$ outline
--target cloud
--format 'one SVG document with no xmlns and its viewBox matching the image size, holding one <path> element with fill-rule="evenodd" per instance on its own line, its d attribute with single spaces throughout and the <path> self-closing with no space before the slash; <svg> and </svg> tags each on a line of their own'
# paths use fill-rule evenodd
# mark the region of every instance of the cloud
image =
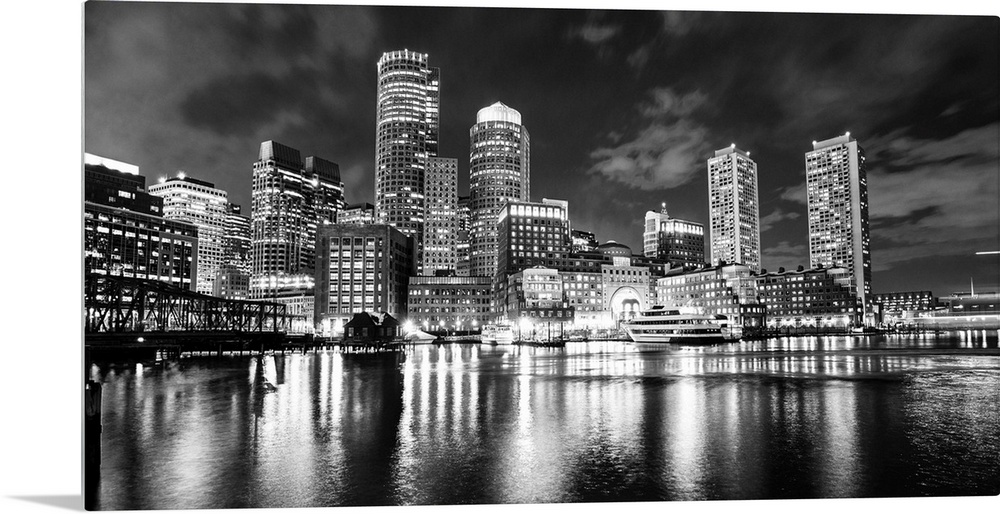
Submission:
<svg viewBox="0 0 1000 514">
<path fill-rule="evenodd" d="M 137 164 L 144 175 L 155 176 L 182 168 L 229 191 L 235 202 L 247 203 L 247 175 L 261 140 L 275 139 L 300 149 L 304 155 L 317 154 L 346 165 L 352 162 L 342 149 L 352 149 L 348 124 L 356 122 L 351 108 L 371 94 L 358 77 L 371 75 L 371 58 L 379 32 L 371 9 L 346 7 L 240 4 L 180 4 L 109 2 L 91 2 L 84 5 L 85 39 L 85 147 L 88 151 Z M 311 127 L 322 127 L 329 132 L 319 136 Z"/>
<path fill-rule="evenodd" d="M 657 88 L 651 91 L 652 102 L 641 103 L 637 108 L 648 122 L 632 139 L 612 147 L 602 147 L 591 152 L 590 156 L 595 162 L 588 172 L 602 175 L 610 179 L 639 189 L 648 190 L 677 187 L 688 182 L 702 170 L 702 162 L 711 146 L 707 143 L 708 129 L 691 118 L 692 114 L 706 102 L 706 96 L 699 91 L 680 95 L 668 88 Z"/>
<path fill-rule="evenodd" d="M 796 185 L 784 188 L 779 196 L 780 199 L 798 203 L 805 205 L 807 204 L 806 184 L 803 182 Z"/>
<path fill-rule="evenodd" d="M 870 154 L 869 161 L 873 163 L 869 176 L 870 216 L 872 220 L 873 270 L 890 269 L 894 264 L 924 257 L 970 255 L 979 250 L 996 247 L 1000 241 L 1000 177 L 996 166 L 1000 157 L 1000 123 L 993 124 L 964 131 L 946 139 L 937 141 L 903 137 L 880 141 L 884 145 Z"/>
<path fill-rule="evenodd" d="M 573 35 L 582 39 L 588 43 L 594 45 L 600 45 L 610 40 L 619 34 L 621 30 L 619 26 L 599 24 L 592 21 L 573 31 Z"/>
<path fill-rule="evenodd" d="M 671 116 L 685 118 L 690 116 L 698 109 L 705 105 L 708 96 L 699 90 L 683 95 L 678 94 L 668 87 L 658 87 L 650 91 L 654 101 L 639 108 L 646 117 Z"/>
<path fill-rule="evenodd" d="M 668 35 L 678 37 L 686 35 L 702 21 L 706 13 L 671 11 L 662 11 L 662 31 Z"/>
<path fill-rule="evenodd" d="M 787 269 L 793 269 L 799 265 L 809 266 L 809 254 L 808 249 L 804 243 L 792 245 L 787 241 L 781 241 L 777 246 L 766 246 L 762 248 L 762 268 L 772 272 L 777 271 L 779 267 L 783 267 Z"/>
<path fill-rule="evenodd" d="M 797 219 L 801 215 L 797 212 L 785 212 L 781 209 L 777 208 L 772 213 L 760 218 L 759 222 L 760 224 L 760 233 L 766 232 L 772 228 L 778 223 L 785 220 Z"/>
<path fill-rule="evenodd" d="M 926 257 L 966 255 L 982 249 L 996 247 L 1000 236 L 1000 179 L 997 166 L 1000 155 L 1000 122 L 963 131 L 941 140 L 923 139 L 905 135 L 903 128 L 863 142 L 868 166 L 869 214 L 871 227 L 873 271 L 891 270 L 895 264 Z M 780 199 L 806 204 L 805 183 L 783 189 Z M 764 230 L 766 216 L 760 220 Z"/>
<path fill-rule="evenodd" d="M 641 70 L 649 60 L 651 56 L 651 49 L 649 45 L 642 45 L 630 54 L 626 59 L 629 66 L 636 70 Z"/>
</svg>

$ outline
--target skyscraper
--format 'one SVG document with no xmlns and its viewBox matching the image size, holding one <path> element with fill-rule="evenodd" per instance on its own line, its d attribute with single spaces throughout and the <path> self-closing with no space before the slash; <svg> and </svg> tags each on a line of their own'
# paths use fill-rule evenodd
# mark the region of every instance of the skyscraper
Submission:
<svg viewBox="0 0 1000 514">
<path fill-rule="evenodd" d="M 425 202 L 425 171 L 428 157 L 436 156 L 438 151 L 440 90 L 440 69 L 428 67 L 428 55 L 407 50 L 384 52 L 377 64 L 377 91 L 375 173 L 375 214 L 377 223 L 390 225 L 416 240 L 419 263 L 422 259 L 422 251 L 426 217 Z"/>
<path fill-rule="evenodd" d="M 428 157 L 425 175 L 426 215 L 424 253 L 422 275 L 433 276 L 437 270 L 455 270 L 457 257 L 458 223 L 457 202 L 458 179 L 457 158 Z"/>
<path fill-rule="evenodd" d="M 252 298 L 269 298 L 277 296 L 278 290 L 310 288 L 313 281 L 315 262 L 315 243 L 318 227 L 333 221 L 336 212 L 343 204 L 343 189 L 337 164 L 315 157 L 308 157 L 303 161 L 299 150 L 271 141 L 261 143 L 257 162 L 253 165 L 251 216 L 251 254 L 252 268 L 250 292 Z"/>
<path fill-rule="evenodd" d="M 700 223 L 670 217 L 664 204 L 660 212 L 647 211 L 645 218 L 645 227 L 643 235 L 644 249 L 644 256 L 669 261 L 672 267 L 684 267 L 691 268 L 705 264 L 704 226 Z"/>
<path fill-rule="evenodd" d="M 227 219 L 228 200 L 226 191 L 217 188 L 211 183 L 188 177 L 181 171 L 176 177 L 161 179 L 159 183 L 149 186 L 149 194 L 163 198 L 163 218 L 185 222 L 197 227 L 198 240 L 197 259 L 197 279 L 195 291 L 209 295 L 213 294 L 216 275 L 223 262 L 223 243 Z"/>
<path fill-rule="evenodd" d="M 866 168 L 864 151 L 849 133 L 820 142 L 813 142 L 813 150 L 805 154 L 809 239 L 810 267 L 845 267 L 851 276 L 851 284 L 859 298 L 866 324 L 870 323 L 871 271 L 870 238 Z"/>
<path fill-rule="evenodd" d="M 474 276 L 494 276 L 497 265 L 497 215 L 507 200 L 528 201 L 530 189 L 530 169 L 529 136 L 527 129 L 522 125 L 521 114 L 500 102 L 478 110 L 476 124 L 470 128 L 470 210 L 472 214 L 470 268 L 470 274 Z"/>
<path fill-rule="evenodd" d="M 213 296 L 229 299 L 237 299 L 242 300 L 249 299 L 249 281 L 252 269 L 250 257 L 251 239 L 251 222 L 249 217 L 241 214 L 241 205 L 228 203 L 226 223 L 223 239 L 223 261 L 217 273 L 215 282 L 213 286 Z"/>
<path fill-rule="evenodd" d="M 457 204 L 457 231 L 456 254 L 456 275 L 461 276 L 469 276 L 470 272 L 470 251 L 471 239 L 470 235 L 471 221 L 471 211 L 469 205 L 469 196 L 459 196 Z"/>
<path fill-rule="evenodd" d="M 731 146 L 715 152 L 714 157 L 708 159 L 707 164 L 708 169 L 711 228 L 711 265 L 718 265 L 720 261 L 743 264 L 758 273 L 761 265 L 757 166 L 748 153 Z"/>
</svg>

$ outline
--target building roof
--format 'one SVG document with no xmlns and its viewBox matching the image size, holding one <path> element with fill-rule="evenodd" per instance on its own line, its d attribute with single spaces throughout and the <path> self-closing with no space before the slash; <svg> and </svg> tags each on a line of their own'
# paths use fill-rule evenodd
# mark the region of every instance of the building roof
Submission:
<svg viewBox="0 0 1000 514">
<path fill-rule="evenodd" d="M 489 121 L 497 121 L 513 123 L 519 125 L 521 124 L 521 114 L 516 110 L 498 101 L 498 102 L 483 108 L 477 112 L 477 123 L 481 123 Z"/>
<path fill-rule="evenodd" d="M 399 324 L 397 320 L 387 313 L 377 313 L 362 312 L 355 313 L 351 320 L 344 325 L 345 328 L 350 327 L 354 328 L 382 326 L 387 327 L 398 326 Z"/>
<path fill-rule="evenodd" d="M 613 253 L 616 254 L 621 253 L 621 251 L 625 251 L 627 256 L 631 256 L 632 252 L 630 247 L 621 243 L 619 243 L 613 240 L 609 240 L 609 241 L 598 246 L 598 251 L 603 254 Z"/>
</svg>

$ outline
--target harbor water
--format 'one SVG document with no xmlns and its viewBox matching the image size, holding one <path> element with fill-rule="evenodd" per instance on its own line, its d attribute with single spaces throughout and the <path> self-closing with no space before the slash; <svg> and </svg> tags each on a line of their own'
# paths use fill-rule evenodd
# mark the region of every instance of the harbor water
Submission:
<svg viewBox="0 0 1000 514">
<path fill-rule="evenodd" d="M 257 356 L 189 356 L 162 362 L 94 364 L 86 374 L 103 385 L 102 466 L 92 509 L 159 509 L 494 503 L 521 503 L 979 495 L 1000 494 L 1000 356 L 996 330 L 937 334 L 788 337 L 711 346 L 640 349 L 621 341 L 568 343 L 565 348 L 495 347 L 471 344 L 415 345 L 398 352 L 355 354 L 332 350 Z"/>
</svg>

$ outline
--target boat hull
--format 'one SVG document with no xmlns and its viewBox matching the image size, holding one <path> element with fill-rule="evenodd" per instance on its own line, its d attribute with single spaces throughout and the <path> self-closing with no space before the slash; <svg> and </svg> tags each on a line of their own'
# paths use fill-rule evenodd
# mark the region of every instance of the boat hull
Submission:
<svg viewBox="0 0 1000 514">
<path fill-rule="evenodd" d="M 706 345 L 719 344 L 734 341 L 724 337 L 720 334 L 712 335 L 681 335 L 653 334 L 647 335 L 637 334 L 627 331 L 633 343 L 645 345 Z"/>
<path fill-rule="evenodd" d="M 482 337 L 480 341 L 484 344 L 492 345 L 496 345 L 513 344 L 513 337 L 505 337 L 501 336 L 499 337 Z"/>
</svg>

